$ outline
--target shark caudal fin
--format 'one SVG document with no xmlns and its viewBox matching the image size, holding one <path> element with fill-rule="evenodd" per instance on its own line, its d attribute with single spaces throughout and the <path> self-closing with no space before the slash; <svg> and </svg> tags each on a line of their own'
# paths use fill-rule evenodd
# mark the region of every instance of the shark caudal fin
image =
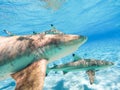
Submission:
<svg viewBox="0 0 120 90">
<path fill-rule="evenodd" d="M 42 90 L 44 84 L 44 80 L 46 71 L 46 68 L 47 60 L 43 59 L 41 60 L 40 60 L 31 64 L 31 65 L 21 71 L 11 75 L 15 80 L 16 81 L 16 85 L 17 85 L 15 89 L 16 90 Z"/>
<path fill-rule="evenodd" d="M 88 76 L 90 81 L 91 86 L 94 82 L 95 75 L 95 71 L 93 70 L 89 70 L 85 72 L 89 75 Z"/>
</svg>

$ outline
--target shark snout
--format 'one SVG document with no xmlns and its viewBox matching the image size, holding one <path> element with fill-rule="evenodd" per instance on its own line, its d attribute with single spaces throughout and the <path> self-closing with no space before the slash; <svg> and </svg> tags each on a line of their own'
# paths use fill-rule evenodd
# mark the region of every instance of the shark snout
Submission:
<svg viewBox="0 0 120 90">
<path fill-rule="evenodd" d="M 64 38 L 65 41 L 70 41 L 79 40 L 80 36 L 78 35 L 66 35 Z"/>
<path fill-rule="evenodd" d="M 68 35 L 64 38 L 68 41 L 77 41 L 81 43 L 87 41 L 87 37 L 86 36 L 76 35 Z"/>
<path fill-rule="evenodd" d="M 79 36 L 80 40 L 82 38 L 83 41 L 87 41 L 88 37 L 84 36 Z"/>
<path fill-rule="evenodd" d="M 76 35 L 67 35 L 64 39 L 64 41 L 70 43 L 70 45 L 72 45 L 76 47 L 77 49 L 79 47 L 87 41 L 87 37 L 86 36 Z"/>
<path fill-rule="evenodd" d="M 82 44 L 86 42 L 88 38 L 89 37 L 83 36 L 79 36 L 78 41 L 81 45 Z"/>
</svg>

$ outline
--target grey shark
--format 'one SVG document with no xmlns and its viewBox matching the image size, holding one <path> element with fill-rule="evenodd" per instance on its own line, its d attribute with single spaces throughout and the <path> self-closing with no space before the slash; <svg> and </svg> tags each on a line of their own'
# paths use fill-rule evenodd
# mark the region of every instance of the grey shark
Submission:
<svg viewBox="0 0 120 90">
<path fill-rule="evenodd" d="M 83 44 L 87 39 L 88 38 L 84 36 L 63 34 L 37 34 L 35 35 L 30 35 L 18 36 L 4 37 L 0 37 L 0 80 L 2 80 L 6 78 L 10 75 L 15 79 L 16 83 L 16 90 L 42 90 L 43 85 L 46 71 L 46 67 L 47 63 L 51 62 L 68 55 L 72 53 L 77 50 L 79 46 Z"/>
<path fill-rule="evenodd" d="M 82 71 L 86 71 L 87 75 L 88 74 L 90 82 L 90 84 L 93 84 L 94 82 L 95 72 L 108 67 L 113 65 L 113 63 L 108 61 L 102 60 L 88 59 L 80 59 L 82 58 L 79 59 L 74 61 L 66 64 L 58 65 L 54 65 L 54 66 L 50 68 L 51 67 L 47 68 L 47 74 L 48 74 L 50 70 L 59 71 L 63 71 L 64 75 L 65 74 L 69 72 Z"/>
</svg>

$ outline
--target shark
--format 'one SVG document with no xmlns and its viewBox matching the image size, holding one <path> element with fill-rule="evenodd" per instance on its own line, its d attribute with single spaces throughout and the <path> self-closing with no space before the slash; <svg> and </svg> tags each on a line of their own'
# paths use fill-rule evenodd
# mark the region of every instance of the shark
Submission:
<svg viewBox="0 0 120 90">
<path fill-rule="evenodd" d="M 52 67 L 47 67 L 46 73 L 46 77 L 48 73 L 52 70 L 56 72 L 59 71 L 63 71 L 63 74 L 65 74 L 69 72 L 84 71 L 86 71 L 87 75 L 88 75 L 91 86 L 94 82 L 95 74 L 95 72 L 100 70 L 103 69 L 104 69 L 113 65 L 115 64 L 112 62 L 107 61 L 103 60 L 89 59 L 83 59 L 77 56 L 78 57 L 74 59 L 76 60 L 65 64 L 57 65 L 53 64 L 55 65 Z M 72 55 L 75 57 L 75 54 Z"/>
<path fill-rule="evenodd" d="M 80 35 L 64 34 L 47 34 L 41 33 L 43 34 L 27 35 L 18 35 L 7 37 L 0 36 L 0 80 L 3 80 L 9 77 L 10 76 L 15 80 L 16 84 L 15 90 L 42 90 L 44 84 L 44 80 L 46 72 L 46 65 L 51 62 L 66 56 L 76 51 L 87 39 L 87 37 L 85 36 Z"/>
</svg>

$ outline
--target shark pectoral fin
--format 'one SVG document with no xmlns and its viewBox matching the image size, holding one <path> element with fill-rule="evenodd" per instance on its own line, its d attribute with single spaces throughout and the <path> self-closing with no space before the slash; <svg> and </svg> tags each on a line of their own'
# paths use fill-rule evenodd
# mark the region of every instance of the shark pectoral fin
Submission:
<svg viewBox="0 0 120 90">
<path fill-rule="evenodd" d="M 94 82 L 95 75 L 95 71 L 93 70 L 89 70 L 85 72 L 89 75 L 88 76 L 90 81 L 91 86 Z"/>
<path fill-rule="evenodd" d="M 41 60 L 40 60 L 31 64 L 31 65 L 20 71 L 16 73 L 11 75 L 15 80 L 16 82 L 16 86 L 15 90 L 42 90 L 44 84 L 44 80 L 46 72 L 46 68 L 47 60 L 43 59 Z"/>
</svg>

